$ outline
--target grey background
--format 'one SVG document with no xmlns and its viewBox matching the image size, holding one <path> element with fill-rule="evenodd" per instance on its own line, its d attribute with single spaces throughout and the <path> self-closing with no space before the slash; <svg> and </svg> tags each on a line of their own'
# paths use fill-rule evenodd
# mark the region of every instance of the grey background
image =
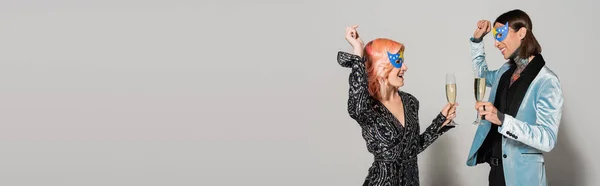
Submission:
<svg viewBox="0 0 600 186">
<path fill-rule="evenodd" d="M 421 185 L 450 185 L 465 186 L 486 185 L 488 166 L 466 167 L 466 158 L 476 127 L 470 124 L 475 118 L 471 68 L 468 39 L 472 34 L 479 19 L 494 19 L 503 12 L 516 8 L 524 9 L 533 19 L 535 33 L 542 46 L 547 65 L 559 75 L 564 90 L 565 104 L 557 148 L 546 154 L 548 177 L 551 185 L 596 185 L 600 183 L 598 154 L 597 89 L 598 16 L 598 2 L 581 0 L 521 1 L 514 0 L 408 1 L 205 1 L 161 0 L 83 1 L 1 0 L 0 5 L 0 185 L 13 186 L 68 185 L 274 185 L 361 185 L 372 160 L 360 135 L 360 128 L 346 113 L 348 69 L 340 68 L 335 61 L 337 50 L 351 51 L 343 36 L 346 25 L 360 24 L 359 31 L 366 41 L 379 37 L 386 37 L 405 43 L 407 71 L 404 90 L 417 96 L 421 103 L 420 117 L 422 130 L 445 103 L 444 90 L 445 72 L 455 72 L 458 81 L 459 127 L 447 133 L 419 156 Z M 498 68 L 504 61 L 488 36 L 485 40 L 490 68 Z"/>
</svg>

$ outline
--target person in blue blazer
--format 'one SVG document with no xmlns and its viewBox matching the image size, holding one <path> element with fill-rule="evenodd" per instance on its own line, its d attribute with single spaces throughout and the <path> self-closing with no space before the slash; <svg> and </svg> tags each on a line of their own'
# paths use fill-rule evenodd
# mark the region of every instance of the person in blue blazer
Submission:
<svg viewBox="0 0 600 186">
<path fill-rule="evenodd" d="M 547 67 L 544 59 L 541 54 L 542 49 L 532 32 L 532 23 L 530 18 L 523 10 L 515 9 L 502 14 L 493 23 L 493 27 L 490 21 L 484 20 L 479 21 L 473 36 L 470 40 L 473 67 L 477 76 L 485 78 L 485 85 L 491 88 L 488 102 L 477 102 L 475 106 L 482 120 L 474 137 L 467 161 L 468 166 L 486 163 L 490 165 L 489 180 L 489 186 L 528 186 L 547 185 L 543 153 L 551 151 L 557 142 L 557 135 L 561 118 L 563 105 L 563 96 L 559 79 L 556 74 Z M 489 70 L 485 57 L 483 37 L 493 29 L 494 45 L 500 51 L 507 62 L 497 70 Z"/>
</svg>

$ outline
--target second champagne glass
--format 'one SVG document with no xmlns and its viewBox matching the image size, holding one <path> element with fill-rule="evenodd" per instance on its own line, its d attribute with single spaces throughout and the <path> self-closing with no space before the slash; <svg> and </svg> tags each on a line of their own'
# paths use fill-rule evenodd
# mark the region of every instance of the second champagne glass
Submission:
<svg viewBox="0 0 600 186">
<path fill-rule="evenodd" d="M 482 101 L 485 94 L 486 89 L 486 85 L 485 83 L 486 79 L 482 76 L 478 75 L 475 77 L 474 84 L 474 92 L 477 103 Z M 479 111 L 477 111 L 477 117 L 476 121 L 473 122 L 474 125 L 478 125 L 482 124 L 481 119 L 479 116 Z"/>
</svg>

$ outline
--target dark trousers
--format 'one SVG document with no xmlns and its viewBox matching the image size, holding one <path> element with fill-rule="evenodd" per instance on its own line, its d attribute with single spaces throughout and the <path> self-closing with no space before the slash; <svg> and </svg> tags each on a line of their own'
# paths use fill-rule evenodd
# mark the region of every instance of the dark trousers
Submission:
<svg viewBox="0 0 600 186">
<path fill-rule="evenodd" d="M 500 158 L 490 157 L 489 161 L 487 162 L 490 166 L 490 171 L 488 179 L 489 183 L 489 186 L 506 186 L 505 181 L 505 179 L 503 169 L 502 159 Z"/>
</svg>

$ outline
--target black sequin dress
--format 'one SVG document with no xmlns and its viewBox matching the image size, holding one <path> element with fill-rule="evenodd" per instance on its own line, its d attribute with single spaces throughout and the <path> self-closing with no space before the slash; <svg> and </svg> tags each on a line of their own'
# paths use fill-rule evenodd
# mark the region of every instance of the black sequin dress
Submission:
<svg viewBox="0 0 600 186">
<path fill-rule="evenodd" d="M 398 120 L 394 116 L 384 105 L 369 94 L 367 87 L 367 75 L 363 58 L 346 52 L 338 52 L 338 63 L 342 66 L 352 69 L 349 79 L 349 88 L 348 111 L 350 116 L 359 123 L 362 129 L 362 135 L 366 142 L 368 151 L 374 155 L 374 161 L 368 171 L 368 174 L 363 185 L 367 186 L 414 186 L 419 185 L 419 177 L 417 161 L 417 155 L 423 151 L 441 135 L 453 127 L 447 126 L 442 128 L 442 124 L 446 119 L 440 112 L 423 134 L 420 134 L 420 130 L 418 113 L 419 107 L 419 101 L 412 95 L 403 91 L 399 91 L 404 107 L 406 124 L 403 127 Z"/>
</svg>

